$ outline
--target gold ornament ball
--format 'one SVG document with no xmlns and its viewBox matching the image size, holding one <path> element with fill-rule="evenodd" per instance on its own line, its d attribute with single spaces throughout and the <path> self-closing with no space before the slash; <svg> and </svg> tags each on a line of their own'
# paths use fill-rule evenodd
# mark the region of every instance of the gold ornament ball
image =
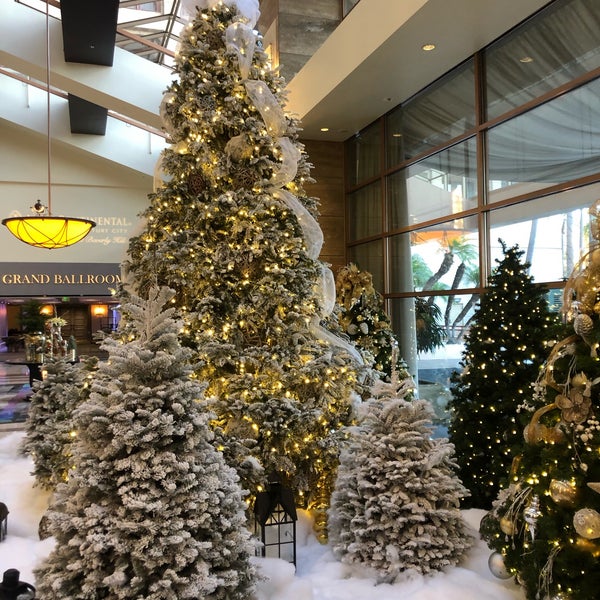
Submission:
<svg viewBox="0 0 600 600">
<path fill-rule="evenodd" d="M 561 480 L 552 479 L 549 488 L 550 496 L 555 503 L 561 506 L 572 506 L 575 504 L 578 494 L 578 489 L 570 484 L 569 482 Z"/>
<path fill-rule="evenodd" d="M 515 526 L 512 520 L 506 517 L 502 517 L 499 522 L 500 530 L 507 535 L 513 535 L 515 531 Z"/>
<path fill-rule="evenodd" d="M 510 572 L 506 568 L 503 555 L 498 552 L 493 552 L 490 556 L 488 560 L 488 565 L 491 572 L 494 576 L 500 579 L 509 579 L 511 576 Z"/>
<path fill-rule="evenodd" d="M 593 509 L 589 508 L 583 508 L 575 513 L 573 520 L 573 524 L 576 531 L 580 536 L 589 540 L 600 538 L 600 513 Z"/>
</svg>

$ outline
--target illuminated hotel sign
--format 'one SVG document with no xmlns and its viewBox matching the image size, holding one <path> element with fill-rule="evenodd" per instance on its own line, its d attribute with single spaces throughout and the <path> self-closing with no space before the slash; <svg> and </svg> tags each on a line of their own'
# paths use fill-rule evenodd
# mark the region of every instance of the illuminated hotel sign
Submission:
<svg viewBox="0 0 600 600">
<path fill-rule="evenodd" d="M 0 263 L 0 296 L 64 296 L 111 295 L 111 290 L 116 288 L 121 280 L 120 264 L 108 263 Z"/>
</svg>

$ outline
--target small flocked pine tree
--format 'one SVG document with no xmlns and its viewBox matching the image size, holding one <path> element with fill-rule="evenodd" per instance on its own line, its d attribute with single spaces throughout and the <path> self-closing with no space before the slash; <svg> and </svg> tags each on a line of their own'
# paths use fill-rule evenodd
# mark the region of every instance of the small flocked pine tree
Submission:
<svg viewBox="0 0 600 600">
<path fill-rule="evenodd" d="M 494 561 L 503 561 L 504 570 L 524 586 L 527 599 L 587 600 L 599 597 L 600 583 L 600 397 L 600 362 L 597 355 L 600 342 L 600 253 L 598 219 L 600 208 L 598 203 L 591 208 L 591 230 L 595 239 L 590 251 L 576 267 L 565 287 L 563 309 L 569 326 L 567 335 L 555 346 L 536 384 L 534 394 L 520 408 L 524 444 L 513 462 L 509 487 L 501 492 L 481 524 L 483 537 L 494 551 Z"/>
<path fill-rule="evenodd" d="M 503 256 L 489 278 L 488 289 L 482 297 L 468 334 L 460 364 L 463 369 L 461 373 L 455 372 L 451 377 L 452 400 L 448 403 L 451 414 L 449 437 L 456 449 L 460 478 L 471 494 L 462 506 L 489 509 L 500 488 L 507 486 L 507 476 L 514 454 L 514 447 L 520 447 L 522 436 L 516 418 L 516 409 L 531 392 L 531 388 L 557 337 L 560 326 L 559 316 L 550 312 L 543 288 L 534 285 L 532 277 L 528 274 L 529 264 L 520 261 L 523 253 L 516 245 L 508 249 L 501 240 Z"/>
<path fill-rule="evenodd" d="M 339 270 L 336 279 L 336 293 L 337 309 L 335 315 L 340 328 L 359 349 L 373 368 L 389 380 L 393 367 L 400 371 L 400 378 L 408 377 L 407 365 L 397 352 L 397 364 L 392 366 L 392 349 L 397 341 L 389 317 L 386 313 L 383 298 L 374 286 L 371 273 L 360 270 L 356 264 L 351 263 Z"/>
<path fill-rule="evenodd" d="M 102 598 L 160 600 L 207 599 L 240 600 L 252 597 L 253 570 L 249 561 L 251 542 L 246 526 L 245 504 L 235 471 L 224 463 L 223 457 L 214 447 L 206 415 L 201 404 L 203 387 L 190 376 L 190 351 L 180 346 L 177 335 L 182 325 L 172 319 L 173 308 L 163 309 L 173 294 L 169 289 L 151 289 L 148 301 L 135 297 L 123 305 L 123 320 L 128 323 L 126 340 L 119 336 L 105 338 L 102 348 L 108 352 L 108 360 L 101 362 L 93 380 L 89 398 L 74 411 L 74 424 L 79 435 L 71 447 L 75 467 L 68 482 L 59 485 L 47 514 L 51 533 L 56 539 L 56 546 L 36 572 L 37 594 L 46 600 L 98 600 Z"/>
<path fill-rule="evenodd" d="M 235 0 L 209 2 L 209 8 L 199 8 L 182 34 L 174 72 L 179 76 L 167 90 L 161 111 L 171 144 L 162 155 L 162 171 L 166 174 L 143 215 L 147 223 L 141 235 L 132 238 L 125 270 L 138 293 L 154 282 L 176 289 L 175 302 L 186 325 L 182 343 L 197 350 L 198 378 L 208 383 L 207 395 L 216 418 L 212 421 L 228 463 L 236 467 L 245 487 L 253 493 L 265 486 L 272 472 L 297 492 L 300 506 L 327 506 L 339 454 L 336 432 L 350 421 L 357 378 L 346 341 L 335 338 L 319 323 L 335 300 L 333 275 L 318 259 L 323 237 L 317 221 L 317 200 L 307 196 L 302 184 L 309 179 L 310 166 L 298 135 L 298 121 L 284 113 L 284 81 L 273 71 L 252 27 L 255 22 L 239 12 Z"/>
<path fill-rule="evenodd" d="M 45 379 L 34 383 L 34 392 L 31 397 L 26 426 L 26 433 L 20 449 L 21 453 L 31 456 L 34 466 L 32 473 L 35 479 L 35 484 L 47 490 L 54 490 L 57 484 L 67 480 L 72 467 L 71 446 L 76 435 L 72 420 L 73 411 L 88 395 L 90 378 L 97 367 L 98 359 L 94 357 L 88 357 L 73 365 L 62 359 L 51 360 L 44 364 Z"/>
<path fill-rule="evenodd" d="M 334 554 L 345 563 L 362 565 L 372 569 L 380 582 L 393 582 L 417 573 L 426 574 L 457 563 L 472 543 L 459 510 L 460 498 L 467 493 L 456 474 L 452 446 L 445 438 L 432 439 L 432 408 L 426 400 L 412 399 L 413 381 L 409 378 L 400 381 L 393 370 L 390 382 L 379 381 L 373 387 L 373 397 L 361 405 L 357 425 L 349 430 L 348 441 L 340 456 L 340 465 L 331 504 L 329 520 L 329 538 Z"/>
</svg>

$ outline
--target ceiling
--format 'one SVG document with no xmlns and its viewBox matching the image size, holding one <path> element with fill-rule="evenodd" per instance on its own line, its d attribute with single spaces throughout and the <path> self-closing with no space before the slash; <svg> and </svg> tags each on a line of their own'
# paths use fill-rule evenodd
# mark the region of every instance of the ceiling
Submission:
<svg viewBox="0 0 600 600">
<path fill-rule="evenodd" d="M 63 135 L 61 141 L 82 151 L 94 153 L 152 175 L 156 158 L 139 156 L 128 161 L 111 157 L 116 144 L 108 140 L 104 143 L 90 141 L 90 137 L 107 136 L 104 132 L 107 117 L 138 127 L 155 136 L 162 136 L 159 107 L 164 91 L 173 77 L 171 67 L 179 33 L 185 21 L 179 15 L 181 0 L 154 2 L 139 0 L 48 0 L 51 66 L 49 75 L 45 70 L 46 0 L 3 0 L 0 10 L 0 77 L 16 77 L 43 88 L 45 78 L 52 79 L 52 92 L 69 100 L 71 131 L 88 135 Z M 304 139 L 343 141 L 492 41 L 546 4 L 547 0 L 412 0 L 392 3 L 388 0 L 361 0 L 288 84 L 288 110 L 301 119 Z M 30 113 L 18 115 L 13 101 L 2 97 L 11 86 L 0 84 L 0 118 L 24 128 L 35 129 L 38 122 Z M 436 50 L 425 54 L 420 47 L 426 42 L 436 43 Z"/>
</svg>

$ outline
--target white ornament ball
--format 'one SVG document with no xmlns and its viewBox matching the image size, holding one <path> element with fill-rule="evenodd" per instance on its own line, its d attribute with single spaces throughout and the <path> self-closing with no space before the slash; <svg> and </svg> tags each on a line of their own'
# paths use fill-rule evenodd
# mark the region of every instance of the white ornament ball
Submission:
<svg viewBox="0 0 600 600">
<path fill-rule="evenodd" d="M 501 553 L 497 552 L 493 552 L 490 556 L 488 560 L 488 565 L 491 572 L 494 576 L 500 579 L 507 579 L 511 577 L 511 575 L 507 569 L 505 565 L 504 558 Z"/>
<path fill-rule="evenodd" d="M 593 509 L 588 508 L 584 508 L 577 511 L 573 518 L 573 524 L 576 531 L 579 535 L 587 539 L 595 539 L 600 538 L 600 513 Z"/>
</svg>

